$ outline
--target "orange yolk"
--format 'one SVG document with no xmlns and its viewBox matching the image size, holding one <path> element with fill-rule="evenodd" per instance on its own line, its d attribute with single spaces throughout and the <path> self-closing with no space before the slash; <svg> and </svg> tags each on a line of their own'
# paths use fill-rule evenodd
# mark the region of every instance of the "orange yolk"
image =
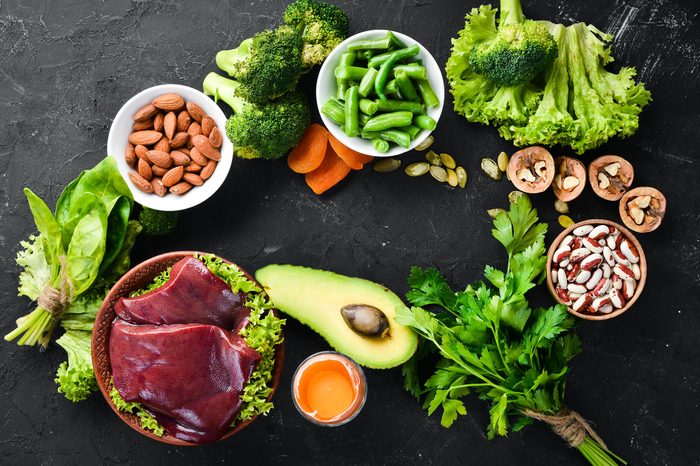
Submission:
<svg viewBox="0 0 700 466">
<path fill-rule="evenodd" d="M 297 401 L 304 411 L 320 421 L 326 421 L 337 418 L 345 413 L 351 408 L 357 397 L 358 387 L 353 381 L 349 369 L 343 362 L 336 359 L 321 359 L 310 363 L 303 371 L 298 379 L 298 387 L 296 391 Z"/>
</svg>

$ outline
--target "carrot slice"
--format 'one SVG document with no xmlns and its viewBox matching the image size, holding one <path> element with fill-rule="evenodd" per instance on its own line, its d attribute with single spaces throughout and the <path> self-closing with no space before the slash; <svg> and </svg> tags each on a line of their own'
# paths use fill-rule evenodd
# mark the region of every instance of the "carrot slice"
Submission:
<svg viewBox="0 0 700 466">
<path fill-rule="evenodd" d="M 328 145 L 326 153 L 320 166 L 311 172 L 304 175 L 308 186 L 312 189 L 315 194 L 320 195 L 337 184 L 349 174 L 350 168 L 335 152 L 332 147 Z"/>
<path fill-rule="evenodd" d="M 365 164 L 373 160 L 373 157 L 357 152 L 344 145 L 330 133 L 328 133 L 328 139 L 336 154 L 351 168 L 355 170 L 361 170 Z"/>
<path fill-rule="evenodd" d="M 324 158 L 328 141 L 327 137 L 328 131 L 321 125 L 315 123 L 308 126 L 296 147 L 293 148 L 288 157 L 287 162 L 293 172 L 303 174 L 308 173 L 314 170 L 320 166 Z"/>
</svg>

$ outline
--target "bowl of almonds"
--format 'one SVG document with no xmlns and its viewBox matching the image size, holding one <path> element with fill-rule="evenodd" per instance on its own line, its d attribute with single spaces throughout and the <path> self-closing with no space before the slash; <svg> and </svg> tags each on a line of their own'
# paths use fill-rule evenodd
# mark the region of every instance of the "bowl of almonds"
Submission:
<svg viewBox="0 0 700 466">
<path fill-rule="evenodd" d="M 144 206 L 161 211 L 175 211 L 187 209 L 203 202 L 216 192 L 223 183 L 230 169 L 233 156 L 233 145 L 225 136 L 226 117 L 214 101 L 199 91 L 183 85 L 166 84 L 149 88 L 132 97 L 118 112 L 110 129 L 108 140 L 108 153 L 116 159 L 120 172 L 132 191 L 135 201 Z"/>
</svg>

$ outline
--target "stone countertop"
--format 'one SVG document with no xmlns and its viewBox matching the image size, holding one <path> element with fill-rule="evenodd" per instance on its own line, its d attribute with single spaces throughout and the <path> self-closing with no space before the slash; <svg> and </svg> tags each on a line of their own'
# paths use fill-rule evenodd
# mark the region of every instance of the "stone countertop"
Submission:
<svg viewBox="0 0 700 466">
<path fill-rule="evenodd" d="M 698 150 L 693 143 L 700 123 L 700 49 L 699 8 L 693 0 L 562 1 L 534 0 L 524 6 L 527 16 L 560 22 L 585 21 L 617 36 L 612 50 L 617 64 L 635 66 L 655 99 L 641 115 L 639 132 L 627 140 L 614 140 L 582 157 L 585 161 L 609 152 L 627 157 L 635 166 L 635 184 L 656 186 L 668 197 L 668 214 L 659 231 L 639 236 L 649 260 L 649 281 L 637 305 L 623 316 L 603 323 L 583 322 L 577 327 L 585 351 L 572 362 L 566 402 L 591 420 L 611 448 L 633 464 L 684 465 L 700 463 L 697 438 L 700 431 L 700 291 L 700 206 Z M 0 296 L 0 329 L 5 335 L 28 308 L 27 299 L 16 297 L 18 243 L 35 230 L 21 188 L 28 185 L 52 206 L 64 185 L 105 156 L 110 121 L 124 102 L 140 90 L 163 82 L 198 86 L 213 66 L 214 54 L 277 22 L 285 1 L 87 1 L 38 2 L 7 0 L 0 2 Z M 369 170 L 352 174 L 341 186 L 319 198 L 283 163 L 235 160 L 227 183 L 206 203 L 183 213 L 177 231 L 165 239 L 139 238 L 133 263 L 169 250 L 194 249 L 215 252 L 253 270 L 269 263 L 292 263 L 328 269 L 381 282 L 403 295 L 410 265 L 438 266 L 458 288 L 480 278 L 485 264 L 504 265 L 503 248 L 492 238 L 486 209 L 505 205 L 510 183 L 489 181 L 479 169 L 480 158 L 515 149 L 492 128 L 470 124 L 452 111 L 450 98 L 436 132 L 435 150 L 452 154 L 470 173 L 467 190 L 452 190 L 428 177 L 413 179 L 398 172 L 383 175 Z M 45 353 L 3 342 L 0 347 L 0 464 L 194 463 L 243 462 L 250 464 L 508 464 L 531 465 L 585 464 L 584 460 L 541 424 L 493 441 L 486 440 L 487 409 L 483 401 L 467 398 L 469 413 L 446 431 L 403 391 L 400 370 L 368 370 L 369 398 L 363 413 L 349 425 L 334 429 L 319 428 L 303 420 L 293 407 L 289 388 L 292 371 L 308 354 L 329 348 L 318 335 L 290 319 L 286 329 L 287 361 L 274 412 L 230 440 L 200 448 L 174 448 L 146 439 L 119 421 L 99 394 L 77 405 L 57 394 L 53 376 L 64 354 L 55 344 Z M 339 2 L 349 13 L 352 33 L 378 27 L 404 32 L 425 45 L 443 65 L 450 53 L 450 40 L 463 26 L 464 13 L 481 2 L 415 0 L 366 2 Z M 574 220 L 600 217 L 618 221 L 617 204 L 600 200 L 589 189 L 571 206 Z M 542 218 L 550 224 L 549 241 L 560 231 L 550 192 L 533 198 Z M 302 87 L 312 98 L 316 72 L 302 78 Z M 534 302 L 549 303 L 545 290 L 537 291 Z M 421 157 L 412 152 L 405 163 Z"/>
</svg>

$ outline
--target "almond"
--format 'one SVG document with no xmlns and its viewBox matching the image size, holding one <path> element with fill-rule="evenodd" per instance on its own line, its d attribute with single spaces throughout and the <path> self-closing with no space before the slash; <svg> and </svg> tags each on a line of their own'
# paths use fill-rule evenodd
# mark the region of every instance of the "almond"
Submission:
<svg viewBox="0 0 700 466">
<path fill-rule="evenodd" d="M 219 151 L 213 147 L 209 140 L 207 136 L 203 135 L 198 135 L 193 138 L 193 142 L 196 149 L 202 154 L 208 158 L 212 160 L 216 161 L 220 160 L 221 156 Z"/>
<path fill-rule="evenodd" d="M 177 150 L 173 150 L 170 154 L 170 157 L 173 159 L 173 163 L 177 166 L 185 166 L 189 164 L 190 163 L 190 159 L 188 156 L 181 152 Z"/>
<path fill-rule="evenodd" d="M 163 184 L 160 178 L 154 178 L 151 182 L 152 189 L 155 194 L 161 197 L 162 197 L 167 193 L 167 189 L 166 188 Z"/>
<path fill-rule="evenodd" d="M 199 176 L 204 180 L 206 180 L 210 177 L 211 177 L 217 165 L 217 162 L 210 160 L 206 166 L 202 169 Z"/>
<path fill-rule="evenodd" d="M 137 156 L 136 158 L 135 152 L 134 145 L 130 143 L 128 143 L 126 148 L 125 151 L 124 157 L 127 164 L 132 167 L 135 167 Z"/>
<path fill-rule="evenodd" d="M 186 132 L 179 132 L 174 135 L 170 142 L 171 148 L 176 148 L 184 146 L 189 141 L 190 135 Z"/>
<path fill-rule="evenodd" d="M 162 180 L 163 185 L 167 187 L 171 187 L 177 184 L 183 177 L 184 169 L 182 166 L 172 168 L 163 175 Z"/>
<path fill-rule="evenodd" d="M 179 148 L 178 147 L 178 151 L 188 156 L 189 158 L 190 154 L 190 149 L 183 147 Z"/>
<path fill-rule="evenodd" d="M 167 137 L 163 136 L 153 147 L 154 150 L 156 150 L 164 152 L 170 152 L 171 148 L 170 143 Z"/>
<path fill-rule="evenodd" d="M 183 177 L 184 181 L 188 182 L 194 186 L 201 186 L 204 182 L 204 180 L 198 175 L 194 173 L 184 173 Z"/>
<path fill-rule="evenodd" d="M 151 168 L 152 172 L 155 177 L 161 177 L 165 175 L 166 172 L 167 174 L 168 169 L 154 165 Z"/>
<path fill-rule="evenodd" d="M 184 181 L 181 182 L 173 186 L 169 189 L 170 192 L 174 194 L 180 195 L 184 194 L 189 191 L 192 187 L 192 185 Z"/>
<path fill-rule="evenodd" d="M 135 145 L 142 145 L 147 146 L 155 143 L 163 136 L 160 132 L 152 130 L 144 130 L 131 133 L 128 138 L 129 142 Z"/>
<path fill-rule="evenodd" d="M 132 131 L 139 131 L 151 129 L 153 125 L 153 120 L 151 119 L 145 119 L 147 120 L 138 121 L 134 122 L 133 126 L 132 127 Z"/>
<path fill-rule="evenodd" d="M 166 136 L 170 139 L 172 139 L 175 133 L 176 128 L 177 124 L 177 118 L 175 112 L 168 112 L 164 118 L 164 125 L 163 129 Z"/>
<path fill-rule="evenodd" d="M 143 145 L 136 145 L 134 149 L 135 155 L 140 159 L 142 159 L 150 163 L 147 156 L 148 148 Z"/>
<path fill-rule="evenodd" d="M 185 172 L 192 173 L 197 173 L 203 170 L 203 167 L 193 162 L 191 162 L 186 166 L 185 167 Z"/>
<path fill-rule="evenodd" d="M 147 181 L 149 181 L 152 179 L 153 175 L 150 165 L 145 161 L 143 159 L 139 159 L 137 169 L 140 176 Z"/>
<path fill-rule="evenodd" d="M 186 110 L 182 110 L 177 116 L 177 132 L 181 132 L 186 131 L 192 122 L 192 118 Z"/>
<path fill-rule="evenodd" d="M 187 102 L 186 105 L 187 110 L 190 115 L 196 122 L 201 123 L 202 120 L 206 115 L 202 108 L 193 102 Z"/>
<path fill-rule="evenodd" d="M 172 94 L 164 94 L 158 97 L 153 100 L 152 104 L 156 107 L 163 110 L 170 111 L 178 110 L 183 107 L 185 103 L 184 99 L 180 96 L 176 94 L 170 93 Z"/>
<path fill-rule="evenodd" d="M 166 152 L 155 150 L 150 150 L 147 155 L 149 160 L 155 165 L 164 168 L 170 168 L 173 162 L 169 154 Z"/>
<path fill-rule="evenodd" d="M 190 157 L 192 161 L 199 165 L 203 167 L 207 165 L 208 161 L 208 159 L 195 147 L 193 147 L 190 151 Z"/>
<path fill-rule="evenodd" d="M 162 112 L 158 112 L 155 116 L 153 120 L 153 129 L 157 131 L 163 131 L 164 115 Z"/>
<path fill-rule="evenodd" d="M 187 133 L 192 137 L 193 137 L 197 135 L 202 134 L 201 125 L 197 122 L 192 122 L 189 127 L 188 126 Z"/>
<path fill-rule="evenodd" d="M 133 117 L 133 120 L 137 122 L 147 120 L 152 118 L 159 110 L 152 104 L 147 104 L 136 112 Z"/>
<path fill-rule="evenodd" d="M 214 148 L 219 148 L 222 144 L 222 139 L 221 134 L 217 127 L 214 127 L 209 134 L 209 140 L 211 144 Z"/>
<path fill-rule="evenodd" d="M 206 136 L 208 136 L 211 131 L 216 125 L 215 121 L 211 118 L 208 116 L 206 116 L 202 119 L 201 124 L 202 133 Z"/>
<path fill-rule="evenodd" d="M 129 172 L 129 177 L 134 185 L 140 190 L 146 193 L 152 193 L 153 191 L 151 184 L 137 173 L 135 172 Z"/>
</svg>

